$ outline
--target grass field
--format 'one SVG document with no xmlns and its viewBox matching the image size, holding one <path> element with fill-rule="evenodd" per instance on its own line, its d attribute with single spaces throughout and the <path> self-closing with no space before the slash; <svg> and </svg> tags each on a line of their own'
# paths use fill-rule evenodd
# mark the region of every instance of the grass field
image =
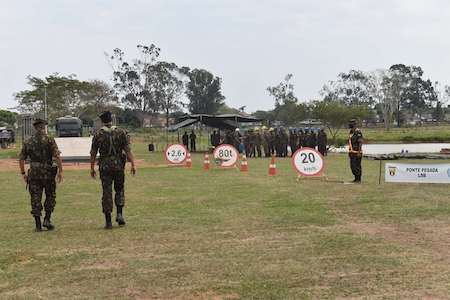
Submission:
<svg viewBox="0 0 450 300">
<path fill-rule="evenodd" d="M 345 155 L 332 155 L 327 158 L 329 182 L 322 180 L 298 180 L 287 159 L 279 160 L 277 177 L 267 177 L 268 159 L 253 159 L 249 160 L 250 172 L 245 175 L 236 170 L 212 170 L 206 173 L 201 169 L 202 155 L 194 155 L 194 169 L 164 167 L 161 153 L 147 154 L 145 144 L 135 144 L 134 149 L 139 159 L 154 163 L 155 167 L 140 168 L 136 177 L 128 176 L 126 188 L 127 205 L 125 212 L 127 227 L 104 231 L 100 203 L 101 183 L 89 179 L 88 170 L 66 170 L 64 183 L 59 187 L 54 221 L 57 228 L 54 232 L 34 233 L 28 195 L 17 171 L 0 171 L 2 190 L 0 205 L 0 299 L 310 299 L 359 298 L 384 299 L 423 299 L 448 298 L 450 294 L 450 193 L 447 185 L 378 185 L 378 162 L 364 160 L 363 185 L 344 185 L 332 181 L 352 179 Z"/>
</svg>

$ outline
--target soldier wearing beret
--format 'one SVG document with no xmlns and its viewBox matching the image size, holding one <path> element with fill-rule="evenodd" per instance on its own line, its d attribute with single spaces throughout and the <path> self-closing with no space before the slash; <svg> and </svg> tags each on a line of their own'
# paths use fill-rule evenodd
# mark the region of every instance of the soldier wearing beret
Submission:
<svg viewBox="0 0 450 300">
<path fill-rule="evenodd" d="M 125 130 L 112 126 L 112 114 L 108 110 L 99 115 L 100 120 L 101 119 L 103 126 L 93 137 L 90 155 L 91 155 L 91 178 L 96 179 L 95 162 L 97 154 L 100 153 L 99 162 L 99 169 L 103 192 L 102 197 L 102 207 L 105 218 L 105 229 L 112 229 L 111 215 L 113 210 L 113 202 L 112 189 L 114 184 L 115 195 L 114 200 L 117 212 L 116 218 L 116 222 L 121 226 L 125 225 L 125 220 L 123 214 L 123 208 L 125 204 L 124 184 L 125 182 L 125 167 L 127 159 L 131 164 L 131 174 L 135 176 L 136 170 L 133 155 L 130 146 L 129 137 Z"/>
<path fill-rule="evenodd" d="M 357 126 L 357 121 L 353 119 L 349 121 L 349 127 L 350 131 L 348 145 L 349 149 L 349 153 L 350 163 L 351 170 L 354 176 L 354 183 L 361 183 L 362 171 L 361 160 L 362 162 L 362 152 L 363 136 L 361 130 Z"/>
<path fill-rule="evenodd" d="M 19 164 L 21 174 L 28 187 L 31 199 L 31 214 L 34 216 L 36 229 L 37 232 L 42 231 L 42 226 L 49 230 L 53 230 L 54 226 L 51 222 L 51 216 L 54 210 L 56 202 L 56 177 L 59 184 L 63 181 L 63 172 L 61 159 L 59 150 L 54 139 L 46 134 L 45 128 L 47 121 L 41 119 L 37 119 L 32 123 L 35 129 L 35 133 L 23 143 L 22 149 L 20 153 Z M 45 191 L 45 200 L 44 204 L 45 214 L 44 221 L 41 225 L 42 201 L 42 195 Z M 27 173 L 25 171 L 25 161 L 30 158 L 30 167 Z M 56 160 L 57 166 L 54 166 L 53 160 Z"/>
</svg>

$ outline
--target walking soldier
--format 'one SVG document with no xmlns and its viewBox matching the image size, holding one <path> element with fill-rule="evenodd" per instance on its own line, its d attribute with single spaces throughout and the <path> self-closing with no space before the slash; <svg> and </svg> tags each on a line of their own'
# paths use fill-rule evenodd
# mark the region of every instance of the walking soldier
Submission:
<svg viewBox="0 0 450 300">
<path fill-rule="evenodd" d="M 63 180 L 63 175 L 62 164 L 59 150 L 54 139 L 46 134 L 45 129 L 47 121 L 40 119 L 36 119 L 33 123 L 35 130 L 35 134 L 25 141 L 20 154 L 19 163 L 20 171 L 28 187 L 31 199 L 31 213 L 35 219 L 36 231 L 42 231 L 42 226 L 49 230 L 53 230 L 54 226 L 51 222 L 51 215 L 54 210 L 56 202 L 56 184 L 55 177 L 60 184 Z M 45 212 L 44 222 L 41 225 L 42 199 L 42 195 L 45 190 L 45 198 L 44 206 Z M 30 168 L 26 174 L 25 170 L 25 161 L 30 158 Z M 57 166 L 52 165 L 55 158 Z"/>
<path fill-rule="evenodd" d="M 125 225 L 125 220 L 123 216 L 123 208 L 125 204 L 124 184 L 125 182 L 125 166 L 127 159 L 131 164 L 131 174 L 135 175 L 136 171 L 133 154 L 130 148 L 129 137 L 125 131 L 112 125 L 112 117 L 110 111 L 105 111 L 99 116 L 103 124 L 103 126 L 93 137 L 90 155 L 91 155 L 91 177 L 96 179 L 95 162 L 97 154 L 100 153 L 99 162 L 99 169 L 103 192 L 102 199 L 102 207 L 105 218 L 105 229 L 112 229 L 111 214 L 113 210 L 112 187 L 114 184 L 115 195 L 114 200 L 117 210 L 116 222 L 121 226 Z"/>
</svg>

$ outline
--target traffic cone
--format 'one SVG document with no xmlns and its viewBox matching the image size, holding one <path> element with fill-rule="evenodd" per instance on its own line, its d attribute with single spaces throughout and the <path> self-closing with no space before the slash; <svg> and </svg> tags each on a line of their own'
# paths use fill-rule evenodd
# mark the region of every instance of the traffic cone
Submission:
<svg viewBox="0 0 450 300">
<path fill-rule="evenodd" d="M 246 156 L 243 154 L 242 156 L 240 170 L 242 172 L 248 172 L 249 168 L 248 170 L 248 162 Z"/>
<path fill-rule="evenodd" d="M 269 175 L 271 176 L 275 176 L 276 174 L 276 167 L 275 156 L 272 155 L 271 164 L 270 162 L 269 169 Z"/>
<path fill-rule="evenodd" d="M 192 168 L 192 164 L 191 155 L 189 151 L 187 154 L 186 164 L 186 168 Z"/>
<path fill-rule="evenodd" d="M 206 152 L 204 158 L 204 164 L 203 169 L 206 171 L 210 169 L 210 163 L 209 156 Z"/>
</svg>

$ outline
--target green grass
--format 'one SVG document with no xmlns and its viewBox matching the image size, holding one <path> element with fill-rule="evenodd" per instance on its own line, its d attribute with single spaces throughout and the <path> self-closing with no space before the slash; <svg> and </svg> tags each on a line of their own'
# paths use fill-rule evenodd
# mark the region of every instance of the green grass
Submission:
<svg viewBox="0 0 450 300">
<path fill-rule="evenodd" d="M 139 168 L 137 177 L 127 176 L 125 212 L 127 227 L 104 231 L 100 202 L 100 183 L 89 178 L 87 170 L 66 171 L 66 180 L 57 190 L 57 205 L 53 220 L 58 228 L 53 232 L 34 233 L 27 192 L 16 171 L 0 171 L 2 194 L 0 205 L 0 299 L 112 299 L 328 299 L 354 297 L 399 299 L 447 297 L 450 292 L 450 269 L 449 265 L 450 199 L 447 185 L 378 185 L 378 162 L 364 160 L 364 185 L 344 185 L 333 181 L 352 179 L 346 155 L 332 155 L 328 157 L 326 174 L 330 180 L 298 180 L 287 159 L 277 160 L 278 175 L 272 178 L 267 175 L 269 159 L 249 159 L 250 172 L 245 175 L 234 169 L 202 171 L 202 154 L 193 155 L 194 169 L 166 168 L 161 153 L 148 153 L 144 144 L 134 144 L 134 150 L 138 159 L 153 163 L 155 167 Z"/>
<path fill-rule="evenodd" d="M 450 142 L 450 125 L 444 126 L 417 127 L 403 128 L 393 128 L 388 131 L 382 128 L 362 128 L 363 134 L 366 142 L 371 143 L 400 143 L 435 142 Z M 337 136 L 341 143 L 347 143 L 348 137 L 348 130 L 341 130 Z"/>
</svg>

